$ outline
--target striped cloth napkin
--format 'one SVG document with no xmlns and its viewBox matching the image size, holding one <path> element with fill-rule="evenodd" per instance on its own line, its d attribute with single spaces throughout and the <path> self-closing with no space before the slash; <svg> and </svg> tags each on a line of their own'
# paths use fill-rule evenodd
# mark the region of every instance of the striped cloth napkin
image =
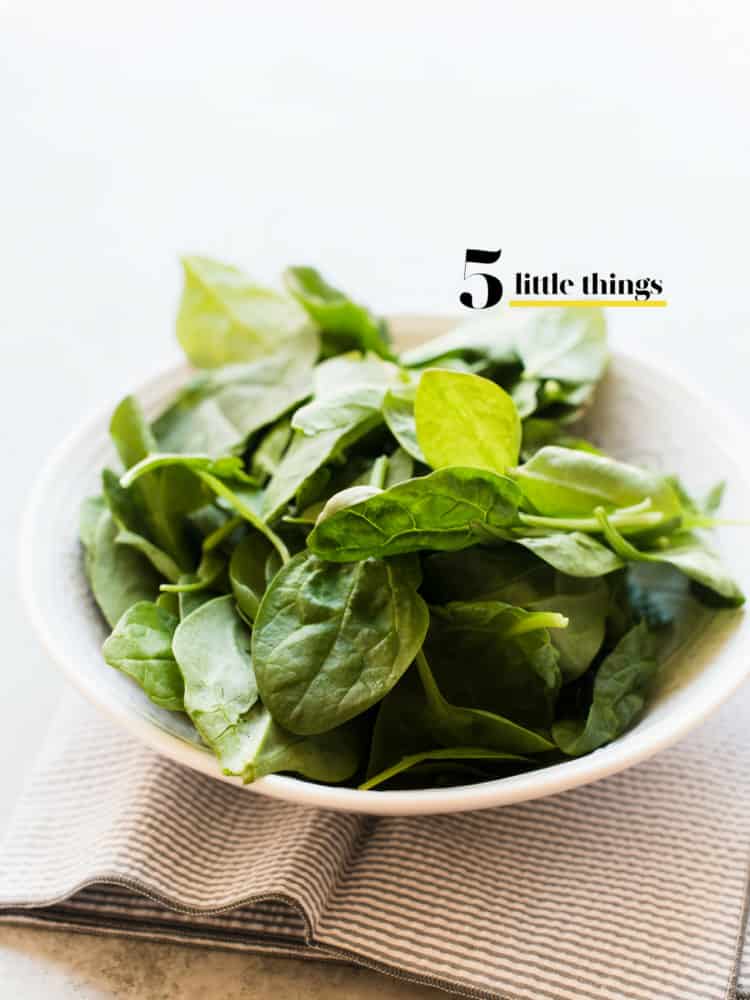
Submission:
<svg viewBox="0 0 750 1000">
<path fill-rule="evenodd" d="M 599 783 L 547 799 L 484 812 L 425 818 L 375 818 L 311 810 L 246 792 L 176 766 L 135 743 L 73 696 L 58 716 L 14 818 L 0 854 L 0 906 L 9 921 L 356 963 L 467 996 L 533 1000 L 712 1000 L 742 996 L 743 973 L 738 974 L 746 914 L 750 828 L 750 699 L 746 690 L 695 735 L 651 761 Z"/>
</svg>

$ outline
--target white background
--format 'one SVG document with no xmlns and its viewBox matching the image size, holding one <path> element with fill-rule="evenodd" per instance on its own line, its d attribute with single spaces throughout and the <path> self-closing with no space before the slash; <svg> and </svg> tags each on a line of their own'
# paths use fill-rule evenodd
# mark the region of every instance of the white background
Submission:
<svg viewBox="0 0 750 1000">
<path fill-rule="evenodd" d="M 611 317 L 615 342 L 635 345 L 698 377 L 711 392 L 750 419 L 748 292 L 750 29 L 746 3 L 543 3 L 333 2 L 66 3 L 0 3 L 0 425 L 2 432 L 0 623 L 2 630 L 0 761 L 0 820 L 8 813 L 61 691 L 62 682 L 40 651 L 21 611 L 15 577 L 17 519 L 37 467 L 58 439 L 94 406 L 105 404 L 174 355 L 173 319 L 179 288 L 178 253 L 201 252 L 244 265 L 260 280 L 271 281 L 287 263 L 312 263 L 381 311 L 457 312 L 465 247 L 503 247 L 503 272 L 556 270 L 573 275 L 592 269 L 664 279 L 667 310 L 622 310 Z"/>
</svg>

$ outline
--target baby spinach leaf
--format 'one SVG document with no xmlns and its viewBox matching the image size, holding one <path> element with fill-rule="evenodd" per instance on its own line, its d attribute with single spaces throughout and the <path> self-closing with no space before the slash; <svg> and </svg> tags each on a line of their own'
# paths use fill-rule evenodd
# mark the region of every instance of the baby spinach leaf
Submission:
<svg viewBox="0 0 750 1000">
<path fill-rule="evenodd" d="M 438 552 L 429 555 L 423 560 L 424 574 L 423 594 L 430 604 L 443 604 L 454 601 L 495 600 L 518 606 L 523 606 L 553 591 L 554 571 L 544 562 L 517 545 L 508 544 L 492 548 L 477 546 L 457 552 Z"/>
<path fill-rule="evenodd" d="M 251 363 L 230 365 L 200 375 L 181 390 L 174 401 L 153 424 L 153 432 L 159 444 L 150 451 L 186 453 L 202 453 L 215 457 L 243 450 L 249 438 L 258 430 L 272 424 L 312 394 L 312 372 L 318 349 L 318 340 L 313 331 L 306 331 L 294 340 L 293 346 Z"/>
<path fill-rule="evenodd" d="M 349 391 L 357 387 L 381 387 L 384 391 L 390 386 L 407 385 L 411 379 L 411 373 L 405 372 L 399 365 L 387 360 L 372 352 L 348 351 L 320 362 L 314 369 L 313 378 L 315 399 L 319 401 L 325 398 L 339 395 L 344 388 Z"/>
<path fill-rule="evenodd" d="M 553 736 L 558 745 L 568 756 L 578 756 L 590 752 L 620 736 L 643 710 L 647 689 L 657 670 L 657 662 L 653 655 L 653 639 L 645 623 L 641 622 L 628 631 L 598 669 L 595 677 L 592 703 L 585 720 L 562 720 L 553 725 Z"/>
<path fill-rule="evenodd" d="M 526 463 L 512 472 L 527 499 L 541 515 L 551 517 L 586 517 L 592 515 L 596 507 L 603 505 L 610 509 L 631 507 L 650 499 L 649 512 L 658 512 L 665 519 L 680 516 L 681 510 L 679 499 L 668 480 L 655 474 L 604 456 L 566 448 L 548 446 L 541 449 Z"/>
<path fill-rule="evenodd" d="M 490 760 L 499 761 L 526 762 L 527 758 L 517 755 L 475 747 L 451 747 L 424 751 L 402 757 L 399 761 L 377 774 L 369 778 L 357 787 L 361 790 L 368 790 L 374 788 L 406 770 L 426 761 Z"/>
<path fill-rule="evenodd" d="M 158 470 L 143 478 L 136 487 L 130 488 L 133 480 L 129 472 L 137 467 L 141 476 L 145 464 L 147 471 L 158 469 L 158 465 L 148 465 L 153 459 L 156 442 L 135 397 L 126 397 L 117 407 L 110 421 L 110 432 L 127 472 L 121 491 L 117 491 L 112 474 L 105 473 L 105 496 L 121 526 L 136 535 L 140 535 L 172 559 L 177 566 L 186 571 L 193 567 L 194 556 L 186 515 L 193 512 L 205 503 L 205 496 L 199 484 L 181 469 Z"/>
<path fill-rule="evenodd" d="M 285 562 L 290 556 L 283 541 L 265 522 L 261 516 L 260 509 L 263 502 L 263 494 L 255 485 L 252 479 L 243 471 L 241 460 L 235 456 L 213 460 L 206 456 L 173 455 L 157 454 L 146 459 L 129 470 L 121 480 L 122 486 L 128 486 L 155 470 L 166 467 L 179 469 L 196 477 L 199 482 L 232 507 L 238 514 L 269 539 Z"/>
<path fill-rule="evenodd" d="M 470 364 L 479 364 L 483 367 L 514 365 L 518 360 L 515 331 L 513 323 L 504 323 L 495 311 L 485 316 L 466 321 L 448 333 L 402 353 L 401 362 L 408 368 L 441 367 L 447 362 L 458 359 Z"/>
<path fill-rule="evenodd" d="M 367 774 L 369 779 L 408 756 L 445 747 L 465 746 L 512 754 L 536 754 L 554 750 L 554 745 L 546 736 L 517 724 L 494 712 L 451 704 L 441 693 L 424 653 L 420 650 L 415 666 L 408 670 L 380 705 L 373 734 Z"/>
<path fill-rule="evenodd" d="M 94 597 L 108 623 L 113 627 L 125 612 L 134 604 L 140 601 L 154 601 L 159 594 L 160 577 L 151 564 L 137 551 L 116 541 L 119 530 L 109 511 L 105 509 L 100 516 L 93 537 L 93 543 L 88 546 L 86 554 L 86 568 Z"/>
<path fill-rule="evenodd" d="M 514 541 L 559 571 L 573 577 L 597 577 L 606 575 L 621 568 L 624 564 L 618 555 L 587 533 L 569 532 L 550 533 L 536 537 L 516 537 Z"/>
<path fill-rule="evenodd" d="M 182 570 L 172 558 L 143 536 L 118 526 L 118 530 L 115 540 L 116 544 L 128 546 L 145 556 L 161 576 L 175 584 L 182 576 Z"/>
<path fill-rule="evenodd" d="M 412 457 L 423 464 L 428 464 L 417 439 L 414 405 L 417 387 L 411 386 L 404 387 L 392 388 L 386 393 L 383 404 L 383 415 L 387 426 L 402 448 Z"/>
<path fill-rule="evenodd" d="M 648 551 L 639 550 L 620 534 L 600 507 L 597 514 L 606 539 L 618 555 L 625 560 L 667 563 L 677 568 L 689 578 L 713 593 L 720 602 L 732 606 L 744 604 L 745 596 L 721 562 L 720 557 L 694 535 L 678 535 L 667 548 Z"/>
<path fill-rule="evenodd" d="M 702 513 L 709 516 L 715 514 L 719 509 L 721 505 L 726 488 L 726 481 L 720 481 L 714 485 L 703 500 L 700 506 Z"/>
<path fill-rule="evenodd" d="M 184 287 L 177 320 L 177 336 L 181 346 L 191 363 L 202 368 L 215 368 L 222 365 L 253 360 L 281 348 L 290 349 L 299 340 L 308 336 L 309 320 L 305 312 L 294 299 L 254 284 L 237 268 L 204 257 L 185 257 L 182 262 L 184 271 Z"/>
<path fill-rule="evenodd" d="M 232 743 L 236 737 L 236 729 L 244 715 L 257 701 L 258 691 L 250 653 L 250 632 L 235 610 L 233 596 L 227 595 L 210 600 L 191 612 L 177 627 L 172 642 L 172 650 L 184 680 L 184 706 L 205 742 L 221 756 L 223 745 Z"/>
<path fill-rule="evenodd" d="M 204 590 L 194 591 L 183 591 L 176 594 L 162 593 L 159 599 L 171 597 L 177 599 L 178 615 L 181 621 L 198 608 L 212 600 L 216 599 L 218 595 L 209 591 Z M 187 575 L 180 580 L 184 582 L 189 582 L 191 578 Z"/>
<path fill-rule="evenodd" d="M 438 370 L 428 370 L 422 375 L 416 395 L 415 408 L 417 436 L 420 447 L 432 468 L 460 465 L 502 473 L 517 462 L 521 440 L 521 422 L 513 401 L 503 389 L 488 380 L 476 375 Z"/>
<path fill-rule="evenodd" d="M 240 776 L 246 784 L 271 773 L 286 772 L 296 773 L 315 781 L 338 783 L 351 777 L 358 768 L 362 749 L 362 732 L 357 719 L 319 735 L 302 736 L 291 733 L 276 723 L 266 708 L 258 703 L 223 737 L 218 752 L 224 773 Z"/>
<path fill-rule="evenodd" d="M 250 473 L 252 478 L 260 482 L 264 482 L 275 474 L 291 439 L 292 433 L 291 419 L 287 418 L 277 422 L 264 434 L 252 456 Z"/>
<path fill-rule="evenodd" d="M 553 379 L 577 383 L 599 381 L 604 371 L 608 359 L 605 316 L 601 309 L 572 307 L 557 309 L 530 310 L 528 321 L 516 334 L 516 347 L 524 368 L 524 378 Z"/>
<path fill-rule="evenodd" d="M 371 351 L 384 357 L 391 357 L 390 340 L 385 322 L 377 318 L 365 307 L 354 302 L 342 292 L 328 283 L 315 268 L 298 266 L 288 268 L 284 273 L 283 279 L 286 289 L 302 306 L 321 329 L 323 342 L 326 353 L 338 353 L 356 348 L 363 351 Z"/>
<path fill-rule="evenodd" d="M 151 530 L 143 499 L 139 490 L 131 488 L 127 489 L 122 487 L 116 474 L 108 469 L 104 469 L 102 475 L 103 496 L 118 527 L 115 543 L 129 546 L 138 551 L 147 558 L 158 572 L 169 581 L 176 582 L 182 572 L 181 568 L 170 555 L 152 542 L 148 536 Z"/>
<path fill-rule="evenodd" d="M 109 429 L 111 437 L 125 468 L 128 469 L 146 457 L 150 453 L 159 449 L 149 425 L 136 398 L 128 395 L 116 407 L 110 420 Z"/>
<path fill-rule="evenodd" d="M 79 536 L 85 550 L 93 549 L 94 542 L 97 525 L 101 516 L 108 508 L 103 496 L 99 495 L 85 498 L 82 502 L 79 513 Z"/>
<path fill-rule="evenodd" d="M 375 386 L 343 391 L 336 396 L 316 400 L 297 411 L 293 419 L 295 435 L 290 446 L 266 489 L 262 508 L 264 520 L 271 523 L 283 513 L 287 505 L 323 466 L 369 432 L 382 423 L 381 409 L 385 388 Z"/>
<path fill-rule="evenodd" d="M 183 698 L 184 686 L 182 676 L 172 653 L 172 639 L 178 624 L 178 619 L 162 607 L 147 601 L 140 601 L 128 609 L 117 622 L 112 633 L 104 643 L 103 654 L 106 662 L 135 680 L 154 703 L 165 709 L 180 711 L 184 710 Z"/>
<path fill-rule="evenodd" d="M 383 484 L 384 488 L 389 488 L 407 480 L 412 478 L 414 474 L 414 461 L 411 455 L 401 447 L 399 447 L 389 456 L 385 479 Z"/>
<path fill-rule="evenodd" d="M 265 568 L 269 555 L 274 551 L 268 539 L 259 532 L 252 531 L 237 545 L 232 554 L 229 569 L 229 574 L 232 590 L 239 609 L 245 619 L 250 622 L 255 621 L 259 605 L 267 585 L 265 574 Z"/>
<path fill-rule="evenodd" d="M 438 685 L 445 697 L 455 704 L 500 713 L 518 723 L 537 729 L 546 729 L 552 723 L 555 703 L 561 684 L 558 650 L 550 642 L 549 628 L 566 628 L 568 622 L 562 615 L 549 612 L 532 612 L 496 601 L 451 602 L 431 609 L 431 623 L 425 646 Z M 455 742 L 476 743 L 467 740 Z"/>
<path fill-rule="evenodd" d="M 295 556 L 273 579 L 258 608 L 253 635 L 253 657 L 262 699 L 277 722 L 294 733 L 309 735 L 325 732 L 365 711 L 388 692 L 411 663 L 426 634 L 429 617 L 427 607 L 416 591 L 421 579 L 417 561 L 408 557 L 389 560 L 372 559 L 344 565 L 327 563 L 306 552 Z"/>
<path fill-rule="evenodd" d="M 575 680 L 588 670 L 604 642 L 609 601 L 609 590 L 601 579 L 586 581 L 583 588 L 572 589 L 571 584 L 576 583 L 568 578 L 558 577 L 557 586 L 562 589 L 550 596 L 529 602 L 526 606 L 529 611 L 552 611 L 562 614 L 568 621 L 568 628 L 550 630 L 550 640 L 559 652 L 559 664 L 564 684 Z"/>
<path fill-rule="evenodd" d="M 550 638 L 560 655 L 559 664 L 565 684 L 587 670 L 603 642 L 609 601 L 608 588 L 601 579 L 579 580 L 555 572 L 538 558 L 516 545 L 508 545 L 498 548 L 476 547 L 456 553 L 437 553 L 429 555 L 424 561 L 425 584 L 422 589 L 423 594 L 432 605 L 460 601 L 500 601 L 530 610 L 559 612 L 569 620 L 567 628 L 550 630 Z"/>
<path fill-rule="evenodd" d="M 511 480 L 485 471 L 461 468 L 445 468 L 426 476 L 406 481 L 343 509 L 319 522 L 308 538 L 309 548 L 323 558 L 337 562 L 416 551 L 420 549 L 454 550 L 466 547 L 513 523 L 520 495 Z"/>
<path fill-rule="evenodd" d="M 538 397 L 541 384 L 538 380 L 532 379 L 519 379 L 510 386 L 508 391 L 513 401 L 519 416 L 523 419 L 528 417 L 536 411 L 538 406 Z"/>
</svg>

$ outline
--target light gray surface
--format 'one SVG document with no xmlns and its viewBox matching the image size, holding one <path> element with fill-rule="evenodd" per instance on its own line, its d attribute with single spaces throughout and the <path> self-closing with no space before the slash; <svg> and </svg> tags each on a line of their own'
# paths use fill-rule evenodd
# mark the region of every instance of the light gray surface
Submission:
<svg viewBox="0 0 750 1000">
<path fill-rule="evenodd" d="M 174 257 L 179 250 L 206 252 L 245 264 L 263 281 L 291 262 L 314 262 L 385 311 L 447 312 L 456 309 L 465 246 L 503 247 L 504 277 L 519 269 L 576 273 L 595 268 L 665 278 L 668 310 L 623 310 L 613 316 L 615 341 L 638 345 L 694 377 L 749 419 L 750 317 L 746 287 L 750 152 L 746 119 L 748 14 L 744 2 L 709 5 L 635 3 L 619 14 L 598 4 L 468 5 L 425 3 L 341 4 L 133 3 L 120 10 L 77 0 L 64 4 L 16 2 L 0 9 L 0 116 L 4 132 L 0 171 L 0 417 L 3 469 L 0 497 L 0 602 L 4 654 L 0 682 L 0 824 L 7 818 L 63 684 L 29 633 L 15 588 L 15 527 L 33 473 L 54 442 L 91 407 L 105 404 L 174 355 L 171 330 L 179 279 Z M 21 997 L 190 997 L 202 981 L 207 992 L 229 997 L 392 996 L 428 995 L 360 972 L 4 928 L 0 933 L 0 979 Z"/>
</svg>

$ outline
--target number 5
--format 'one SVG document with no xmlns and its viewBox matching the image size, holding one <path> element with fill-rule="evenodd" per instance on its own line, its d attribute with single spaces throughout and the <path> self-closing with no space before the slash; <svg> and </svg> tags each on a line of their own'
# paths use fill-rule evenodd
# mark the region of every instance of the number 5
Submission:
<svg viewBox="0 0 750 1000">
<path fill-rule="evenodd" d="M 485 279 L 487 287 L 486 301 L 481 305 L 475 305 L 473 295 L 466 291 L 462 292 L 459 297 L 461 304 L 470 309 L 485 309 L 496 305 L 501 301 L 503 294 L 503 285 L 499 278 L 493 275 L 482 272 L 475 272 L 467 273 L 467 266 L 472 263 L 493 264 L 499 260 L 502 250 L 494 251 L 475 249 L 467 249 L 465 254 L 464 281 L 471 277 L 481 277 Z"/>
</svg>

